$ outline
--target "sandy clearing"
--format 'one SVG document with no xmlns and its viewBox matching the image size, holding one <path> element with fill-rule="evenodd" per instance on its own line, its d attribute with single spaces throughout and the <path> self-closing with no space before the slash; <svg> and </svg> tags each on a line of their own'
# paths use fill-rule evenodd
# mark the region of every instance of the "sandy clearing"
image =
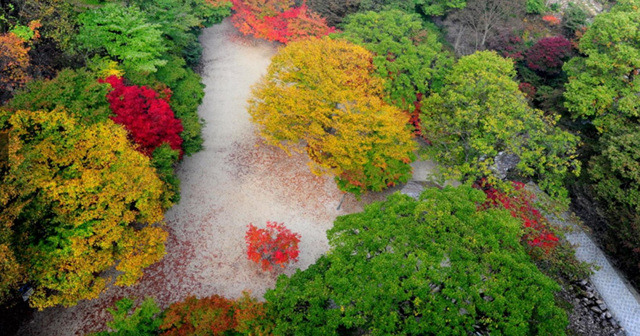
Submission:
<svg viewBox="0 0 640 336">
<path fill-rule="evenodd" d="M 109 318 L 106 308 L 123 296 L 154 296 L 163 308 L 190 295 L 201 297 L 217 294 L 237 298 L 243 290 L 250 290 L 255 296 L 262 296 L 267 289 L 275 284 L 276 274 L 263 272 L 255 265 L 246 260 L 244 239 L 247 223 L 262 225 L 268 220 L 283 222 L 292 230 L 302 234 L 300 260 L 284 271 L 289 275 L 297 268 L 306 268 L 328 249 L 325 231 L 330 228 L 336 216 L 359 211 L 364 204 L 384 195 L 371 195 L 358 202 L 351 196 L 347 197 L 340 211 L 335 210 L 342 196 L 331 178 L 314 176 L 308 171 L 306 155 L 287 156 L 280 150 L 262 145 L 254 133 L 245 106 L 251 87 L 264 73 L 277 48 L 272 44 L 240 37 L 227 19 L 221 24 L 205 30 L 202 35 L 204 71 L 203 81 L 207 85 L 205 98 L 199 112 L 207 124 L 203 132 L 206 149 L 185 159 L 177 171 L 182 183 L 182 201 L 166 214 L 167 229 L 170 234 L 167 244 L 167 254 L 162 261 L 148 269 L 138 285 L 126 288 L 110 288 L 96 300 L 84 301 L 72 308 L 52 308 L 36 313 L 33 320 L 20 330 L 19 335 L 79 335 L 102 329 Z"/>
</svg>

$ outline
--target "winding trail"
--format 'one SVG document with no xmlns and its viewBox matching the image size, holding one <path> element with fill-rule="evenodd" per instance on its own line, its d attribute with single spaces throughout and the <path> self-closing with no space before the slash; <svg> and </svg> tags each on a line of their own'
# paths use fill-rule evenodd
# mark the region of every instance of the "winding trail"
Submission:
<svg viewBox="0 0 640 336">
<path fill-rule="evenodd" d="M 359 211 L 363 205 L 384 195 L 371 195 L 359 202 L 348 196 L 339 212 L 336 208 L 342 197 L 331 177 L 316 177 L 309 172 L 306 155 L 288 156 L 281 150 L 260 144 L 245 108 L 251 87 L 264 73 L 277 48 L 274 44 L 248 39 L 238 35 L 228 19 L 221 24 L 204 30 L 202 36 L 204 71 L 203 80 L 207 87 L 203 103 L 199 111 L 207 126 L 203 130 L 205 149 L 182 162 L 178 169 L 182 189 L 181 202 L 169 211 L 165 218 L 170 235 L 167 244 L 167 254 L 162 261 L 150 267 L 137 285 L 125 288 L 111 287 L 96 300 L 84 301 L 71 308 L 52 308 L 36 313 L 32 321 L 20 330 L 19 335 L 83 335 L 89 332 L 102 330 L 110 317 L 105 309 L 124 296 L 146 297 L 152 295 L 163 308 L 190 295 L 201 297 L 217 294 L 232 298 L 239 297 L 244 290 L 250 290 L 254 296 L 261 297 L 267 289 L 274 286 L 277 274 L 263 272 L 246 259 L 244 237 L 247 224 L 252 223 L 261 226 L 268 220 L 282 222 L 293 231 L 302 234 L 300 260 L 286 269 L 284 273 L 291 274 L 297 268 L 306 268 L 328 249 L 325 231 L 330 228 L 336 216 Z"/>
</svg>

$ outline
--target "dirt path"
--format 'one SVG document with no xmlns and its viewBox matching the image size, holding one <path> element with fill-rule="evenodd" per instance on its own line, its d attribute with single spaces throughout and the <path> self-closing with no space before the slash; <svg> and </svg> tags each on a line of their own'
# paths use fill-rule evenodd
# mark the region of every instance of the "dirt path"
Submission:
<svg viewBox="0 0 640 336">
<path fill-rule="evenodd" d="M 330 177 L 315 177 L 308 170 L 306 157 L 301 155 L 289 157 L 281 151 L 259 144 L 245 108 L 251 85 L 256 82 L 265 71 L 276 49 L 275 45 L 240 38 L 228 20 L 221 24 L 205 30 L 200 38 L 204 47 L 204 82 L 207 86 L 206 93 L 200 112 L 208 125 L 204 130 L 205 150 L 186 158 L 179 168 L 178 174 L 182 182 L 182 201 L 166 214 L 166 223 L 170 235 L 167 245 L 167 254 L 161 262 L 149 268 L 138 285 L 126 288 L 111 288 L 95 300 L 85 301 L 72 308 L 52 308 L 36 313 L 33 321 L 21 330 L 20 335 L 82 335 L 90 331 L 101 330 L 110 316 L 105 309 L 123 296 L 145 297 L 153 295 L 163 308 L 190 295 L 201 297 L 217 294 L 233 298 L 240 296 L 243 290 L 249 290 L 258 297 L 275 284 L 276 275 L 262 272 L 247 260 L 245 254 L 244 236 L 248 222 L 263 226 L 267 220 L 283 222 L 292 230 L 302 234 L 300 261 L 284 271 L 291 274 L 296 268 L 306 268 L 328 249 L 325 233 L 336 216 L 362 210 L 362 204 L 370 199 L 357 202 L 351 197 L 347 197 L 340 211 L 335 210 L 342 196 Z"/>
</svg>

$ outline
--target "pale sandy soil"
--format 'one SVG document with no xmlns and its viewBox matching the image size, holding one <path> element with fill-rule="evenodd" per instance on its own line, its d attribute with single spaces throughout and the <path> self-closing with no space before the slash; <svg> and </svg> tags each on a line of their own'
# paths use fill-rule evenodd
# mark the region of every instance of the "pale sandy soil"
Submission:
<svg viewBox="0 0 640 336">
<path fill-rule="evenodd" d="M 242 291 L 249 290 L 258 297 L 275 284 L 276 274 L 263 272 L 246 259 L 244 237 L 247 224 L 264 225 L 267 220 L 282 222 L 293 231 L 302 234 L 300 260 L 285 270 L 288 275 L 298 268 L 306 268 L 328 249 L 325 231 L 330 228 L 336 216 L 359 211 L 363 204 L 383 195 L 372 195 L 359 202 L 349 195 L 339 212 L 336 208 L 342 196 L 330 177 L 316 177 L 308 171 L 306 156 L 296 155 L 289 157 L 280 150 L 261 145 L 250 122 L 245 106 L 251 87 L 265 71 L 277 47 L 272 44 L 239 37 L 229 22 L 225 22 L 204 31 L 201 38 L 204 48 L 204 82 L 207 86 L 205 98 L 199 112 L 208 125 L 204 130 L 205 150 L 185 159 L 178 170 L 182 185 L 182 201 L 166 214 L 166 227 L 170 234 L 167 244 L 167 254 L 162 261 L 148 269 L 138 285 L 127 288 L 110 288 L 96 300 L 84 301 L 72 308 L 51 308 L 36 314 L 32 322 L 21 330 L 20 335 L 82 335 L 90 331 L 101 330 L 109 318 L 106 308 L 124 296 L 144 297 L 153 295 L 163 308 L 190 295 L 201 297 L 217 294 L 232 298 L 240 296 Z"/>
</svg>

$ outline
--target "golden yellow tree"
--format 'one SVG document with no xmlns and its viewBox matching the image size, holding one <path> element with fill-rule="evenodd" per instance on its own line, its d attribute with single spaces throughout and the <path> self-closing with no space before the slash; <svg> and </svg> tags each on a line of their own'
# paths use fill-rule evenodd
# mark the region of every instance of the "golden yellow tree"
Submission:
<svg viewBox="0 0 640 336">
<path fill-rule="evenodd" d="M 372 54 L 361 47 L 345 41 L 326 38 L 318 39 L 314 38 L 290 43 L 274 57 L 266 75 L 253 90 L 253 96 L 250 100 L 249 112 L 254 122 L 260 125 L 260 133 L 268 143 L 286 150 L 305 150 L 311 159 L 311 168 L 314 173 L 330 173 L 335 175 L 339 188 L 358 195 L 367 190 L 378 191 L 400 182 L 406 182 L 411 172 L 409 164 L 414 158 L 415 145 L 406 126 L 407 117 L 400 110 L 383 102 L 383 80 L 373 76 Z"/>
<path fill-rule="evenodd" d="M 79 123 L 61 109 L 50 112 L 40 111 L 36 112 L 20 111 L 13 113 L 6 126 L 9 131 L 9 166 L 0 186 L 0 209 L 4 221 L 8 221 L 14 237 L 11 247 L 26 271 L 28 279 L 35 287 L 30 302 L 33 307 L 42 308 L 59 304 L 66 306 L 74 305 L 78 300 L 94 298 L 103 290 L 109 278 L 102 274 L 113 266 L 122 273 L 116 279 L 116 285 L 132 285 L 142 274 L 142 269 L 161 259 L 167 234 L 155 224 L 161 222 L 163 215 L 162 198 L 163 184 L 151 166 L 148 158 L 134 149 L 127 139 L 126 131 L 109 120 L 86 126 Z"/>
</svg>

